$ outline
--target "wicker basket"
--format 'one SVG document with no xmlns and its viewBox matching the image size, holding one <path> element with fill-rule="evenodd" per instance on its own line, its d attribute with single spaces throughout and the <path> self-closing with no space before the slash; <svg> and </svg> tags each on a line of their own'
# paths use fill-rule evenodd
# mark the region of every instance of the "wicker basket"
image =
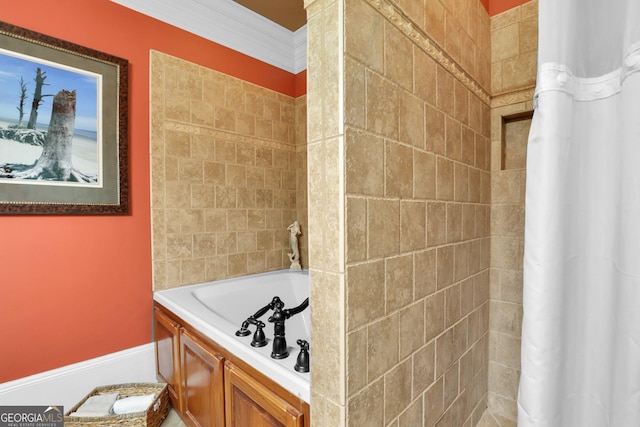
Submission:
<svg viewBox="0 0 640 427">
<path fill-rule="evenodd" d="M 155 383 L 132 383 L 128 384 L 113 385 L 97 387 L 88 395 L 65 414 L 64 421 L 65 427 L 74 426 L 122 426 L 159 427 L 166 417 L 168 413 L 170 405 L 167 384 Z M 108 394 L 116 392 L 120 394 L 120 398 L 150 394 L 155 393 L 156 397 L 146 411 L 135 412 L 121 415 L 112 415 L 96 417 L 68 416 L 74 412 L 90 397 L 96 395 Z"/>
</svg>

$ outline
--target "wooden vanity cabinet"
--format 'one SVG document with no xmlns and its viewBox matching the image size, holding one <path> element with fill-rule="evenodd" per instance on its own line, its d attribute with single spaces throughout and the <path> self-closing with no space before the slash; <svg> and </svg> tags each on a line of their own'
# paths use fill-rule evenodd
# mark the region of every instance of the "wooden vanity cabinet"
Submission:
<svg viewBox="0 0 640 427">
<path fill-rule="evenodd" d="M 233 363 L 226 361 L 225 366 L 225 395 L 226 427 L 304 427 L 304 414 L 288 403 Z"/>
<path fill-rule="evenodd" d="M 183 328 L 181 332 L 180 341 L 181 350 L 180 354 L 181 360 L 181 368 L 182 412 L 191 422 L 195 426 L 201 426 L 224 427 L 224 388 L 223 375 L 224 357 L 218 353 L 210 349 L 207 344 Z"/>
<path fill-rule="evenodd" d="M 159 380 L 168 383 L 173 407 L 187 425 L 195 427 L 310 427 L 310 406 L 234 355 L 197 332 L 192 327 L 156 302 L 154 307 L 157 375 Z"/>
<path fill-rule="evenodd" d="M 159 380 L 168 384 L 168 389 L 170 398 L 172 405 L 176 410 L 181 411 L 181 391 L 180 368 L 179 363 L 180 357 L 180 325 L 164 313 L 157 305 L 154 309 L 154 332 L 156 367 L 156 373 Z"/>
</svg>

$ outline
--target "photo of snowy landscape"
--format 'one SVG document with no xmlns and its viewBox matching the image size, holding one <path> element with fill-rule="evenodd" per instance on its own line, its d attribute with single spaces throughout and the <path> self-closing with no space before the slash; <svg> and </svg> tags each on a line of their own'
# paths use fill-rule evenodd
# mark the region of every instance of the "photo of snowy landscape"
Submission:
<svg viewBox="0 0 640 427">
<path fill-rule="evenodd" d="M 101 143 L 98 133 L 99 125 L 99 103 L 100 75 L 95 74 L 5 50 L 0 48 L 0 183 L 18 183 L 92 186 L 99 184 Z"/>
</svg>

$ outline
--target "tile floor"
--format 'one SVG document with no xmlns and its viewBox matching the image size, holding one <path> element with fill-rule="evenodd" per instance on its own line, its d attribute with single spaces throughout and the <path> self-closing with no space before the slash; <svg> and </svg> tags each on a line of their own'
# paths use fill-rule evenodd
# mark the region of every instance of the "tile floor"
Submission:
<svg viewBox="0 0 640 427">
<path fill-rule="evenodd" d="M 500 425 L 490 413 L 487 409 L 476 427 L 500 427 Z"/>
<path fill-rule="evenodd" d="M 499 415 L 492 414 L 489 409 L 487 409 L 478 423 L 476 427 L 517 427 L 517 422 L 501 416 Z"/>
<path fill-rule="evenodd" d="M 172 408 L 172 410 L 171 408 L 167 417 L 162 424 L 161 427 L 186 427 L 186 424 L 183 423 L 176 411 Z"/>
<path fill-rule="evenodd" d="M 168 416 L 162 424 L 161 427 L 186 427 L 186 424 L 183 423 L 176 411 L 172 408 L 169 412 Z M 487 409 L 483 415 L 483 416 L 476 427 L 503 427 Z M 509 422 L 509 427 L 516 425 Z"/>
</svg>

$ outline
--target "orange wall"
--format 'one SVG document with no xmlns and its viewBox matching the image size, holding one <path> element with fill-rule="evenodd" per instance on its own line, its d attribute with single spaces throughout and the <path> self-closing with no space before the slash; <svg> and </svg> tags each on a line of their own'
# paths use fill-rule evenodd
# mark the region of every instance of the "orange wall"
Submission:
<svg viewBox="0 0 640 427">
<path fill-rule="evenodd" d="M 525 3 L 531 0 L 481 0 L 483 4 L 488 11 L 489 12 L 489 16 L 493 16 Z"/>
<path fill-rule="evenodd" d="M 480 0 L 480 2 L 488 12 L 490 9 L 490 0 Z"/>
<path fill-rule="evenodd" d="M 294 89 L 294 97 L 296 98 L 302 96 L 306 94 L 307 74 L 307 70 L 303 70 L 295 76 Z"/>
<path fill-rule="evenodd" d="M 200 64 L 291 96 L 303 95 L 306 73 L 294 75 L 125 8 L 106 0 L 34 0 L 28 1 L 0 0 L 0 20 L 128 59 L 129 63 L 129 170 L 131 210 L 128 216 L 0 216 L 0 383 L 124 349 L 151 341 L 152 270 L 151 265 L 149 154 L 149 50 L 154 49 Z"/>
</svg>

